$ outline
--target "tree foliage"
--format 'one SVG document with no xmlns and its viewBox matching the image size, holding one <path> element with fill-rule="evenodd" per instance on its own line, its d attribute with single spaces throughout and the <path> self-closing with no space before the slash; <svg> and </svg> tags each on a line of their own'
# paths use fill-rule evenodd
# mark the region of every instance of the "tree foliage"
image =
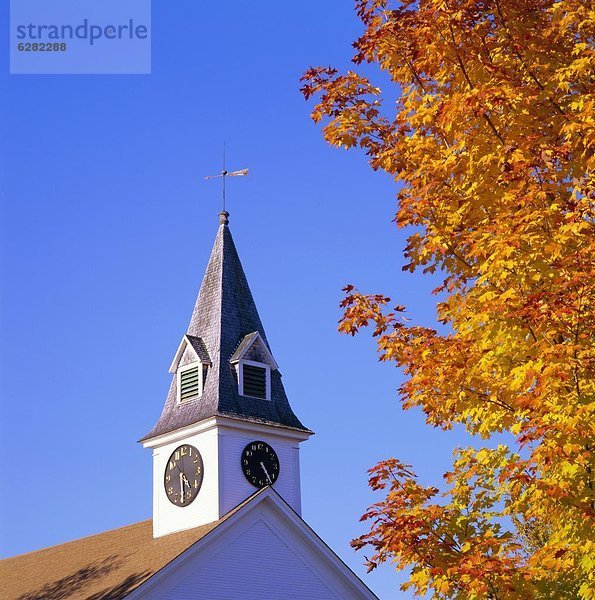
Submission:
<svg viewBox="0 0 595 600">
<path fill-rule="evenodd" d="M 311 68 L 304 76 L 303 95 L 318 98 L 312 119 L 325 122 L 323 135 L 334 146 L 363 148 L 374 169 L 384 169 L 400 182 L 395 220 L 399 227 L 413 227 L 404 252 L 408 271 L 443 272 L 442 284 L 436 289 L 438 319 L 446 333 L 413 324 L 384 295 L 367 295 L 348 285 L 339 330 L 351 334 L 371 324 L 382 361 L 394 361 L 407 376 L 399 392 L 405 408 L 421 407 L 431 425 L 446 429 L 460 423 L 471 433 L 486 439 L 498 432 L 510 432 L 517 442 L 509 447 L 457 450 L 443 489 L 421 486 L 411 468 L 392 458 L 371 469 L 370 485 L 385 496 L 362 517 L 370 524 L 369 532 L 353 542 L 355 548 L 373 547 L 370 569 L 387 560 L 412 571 L 406 588 L 438 598 L 595 598 L 594 485 L 595 306 L 594 77 L 595 11 L 585 0 L 407 0 L 357 0 L 356 7 L 365 31 L 355 43 L 354 64 L 373 63 L 389 75 L 399 94 L 394 113 L 382 104 L 383 92 L 355 70 L 342 74 L 331 68 Z"/>
</svg>

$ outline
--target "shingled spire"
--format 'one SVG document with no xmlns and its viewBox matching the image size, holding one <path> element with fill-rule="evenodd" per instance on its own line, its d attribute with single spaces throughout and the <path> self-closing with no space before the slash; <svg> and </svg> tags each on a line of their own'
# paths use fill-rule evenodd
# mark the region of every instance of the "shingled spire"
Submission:
<svg viewBox="0 0 595 600">
<path fill-rule="evenodd" d="M 270 400 L 240 396 L 236 369 L 231 362 L 241 343 L 258 333 L 269 354 L 270 352 L 266 336 L 228 226 L 228 213 L 224 211 L 219 216 L 219 227 L 206 271 L 192 315 L 185 339 L 192 345 L 198 354 L 206 352 L 210 361 L 202 395 L 187 403 L 177 403 L 177 379 L 174 374 L 163 411 L 156 425 L 143 439 L 144 440 L 190 425 L 214 416 L 223 416 L 301 430 L 308 431 L 293 413 L 286 396 L 278 369 L 271 369 L 270 386 Z"/>
</svg>

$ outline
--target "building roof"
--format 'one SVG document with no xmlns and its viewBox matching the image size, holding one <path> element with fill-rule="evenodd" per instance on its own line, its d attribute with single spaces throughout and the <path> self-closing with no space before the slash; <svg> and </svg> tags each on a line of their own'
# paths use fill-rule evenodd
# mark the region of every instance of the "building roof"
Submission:
<svg viewBox="0 0 595 600">
<path fill-rule="evenodd" d="M 142 441 L 185 427 L 214 416 L 225 416 L 291 428 L 309 432 L 294 414 L 289 404 L 278 369 L 271 372 L 271 402 L 239 395 L 235 369 L 229 362 L 236 349 L 245 336 L 257 331 L 270 353 L 268 341 L 228 226 L 227 213 L 220 213 L 220 224 L 187 332 L 189 339 L 200 338 L 212 363 L 206 378 L 202 397 L 183 404 L 176 403 L 176 376 L 173 377 L 162 413 L 153 429 L 144 437 Z"/>
<path fill-rule="evenodd" d="M 201 338 L 185 334 L 182 339 L 169 369 L 170 373 L 175 374 L 188 348 L 191 351 L 192 361 L 198 360 L 205 365 L 211 365 L 212 363 L 204 342 Z"/>
<path fill-rule="evenodd" d="M 124 597 L 181 553 L 216 527 L 219 521 L 208 525 L 154 539 L 152 535 L 152 520 L 142 522 L 70 542 L 0 561 L 0 577 L 3 600 L 56 600 L 60 599 L 117 600 Z"/>
<path fill-rule="evenodd" d="M 230 358 L 230 363 L 234 364 L 238 362 L 243 358 L 247 356 L 254 360 L 264 362 L 270 365 L 272 369 L 278 369 L 278 366 L 274 358 L 260 336 L 259 332 L 252 332 L 244 337 Z M 254 349 L 255 345 L 259 350 L 256 355 L 257 356 L 251 357 L 249 352 Z"/>
<path fill-rule="evenodd" d="M 211 360 L 205 345 L 203 341 L 200 337 L 193 336 L 188 334 L 184 337 L 186 337 L 190 343 L 196 354 L 199 358 L 202 363 L 209 364 L 211 363 Z"/>
<path fill-rule="evenodd" d="M 251 345 L 258 336 L 258 332 L 251 332 L 243 338 L 230 358 L 231 363 L 237 362 Z"/>
<path fill-rule="evenodd" d="M 6 559 L 0 561 L 1 600 L 84 600 L 121 600 L 193 545 L 202 539 L 266 490 L 262 488 L 238 505 L 218 521 L 198 527 L 153 539 L 153 528 L 151 519 L 77 540 Z"/>
</svg>

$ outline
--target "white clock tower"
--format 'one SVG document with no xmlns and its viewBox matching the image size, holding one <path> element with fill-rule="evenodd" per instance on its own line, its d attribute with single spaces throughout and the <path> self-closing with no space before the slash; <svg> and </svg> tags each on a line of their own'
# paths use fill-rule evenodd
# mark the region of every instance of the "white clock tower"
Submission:
<svg viewBox="0 0 595 600">
<path fill-rule="evenodd" d="M 171 364 L 172 382 L 161 416 L 154 427 L 141 441 L 144 447 L 153 449 L 153 533 L 156 537 L 218 521 L 260 488 L 270 485 L 297 513 L 301 515 L 299 444 L 312 434 L 293 413 L 286 396 L 278 366 L 272 354 L 228 226 L 228 212 L 219 214 L 219 229 L 187 332 L 183 337 Z"/>
</svg>

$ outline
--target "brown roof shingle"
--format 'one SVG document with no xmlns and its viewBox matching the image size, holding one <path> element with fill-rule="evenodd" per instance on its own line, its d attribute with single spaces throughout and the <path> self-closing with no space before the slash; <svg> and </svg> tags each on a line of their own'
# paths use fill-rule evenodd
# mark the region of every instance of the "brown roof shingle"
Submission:
<svg viewBox="0 0 595 600">
<path fill-rule="evenodd" d="M 152 521 L 148 520 L 117 529 L 0 561 L 0 593 L 2 600 L 60 600 L 64 599 L 107 600 L 117 600 L 123 598 L 151 576 L 216 527 L 221 521 L 155 539 L 152 536 Z"/>
</svg>

